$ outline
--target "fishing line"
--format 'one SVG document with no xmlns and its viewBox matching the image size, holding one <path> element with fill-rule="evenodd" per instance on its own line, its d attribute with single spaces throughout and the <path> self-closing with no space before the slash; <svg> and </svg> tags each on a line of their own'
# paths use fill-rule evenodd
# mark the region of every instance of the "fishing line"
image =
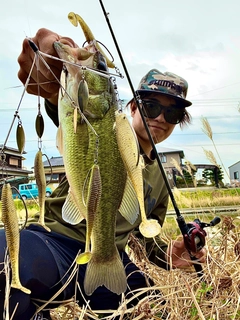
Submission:
<svg viewBox="0 0 240 320">
<path fill-rule="evenodd" d="M 97 133 L 78 106 L 75 103 L 75 102 L 68 93 L 52 70 L 51 69 L 50 67 L 44 59 L 43 56 L 47 56 L 53 59 L 61 61 L 64 63 L 68 63 L 72 65 L 76 66 L 84 70 L 87 69 L 88 69 L 88 67 L 79 65 L 74 63 L 71 63 L 62 59 L 60 59 L 56 57 L 42 53 L 38 48 L 34 42 L 32 40 L 28 38 L 29 44 L 32 49 L 35 53 L 41 60 L 45 66 L 50 72 L 56 80 L 60 86 L 61 88 L 68 97 L 70 100 L 70 101 L 74 108 L 77 108 L 81 116 L 96 136 L 98 139 L 98 135 Z M 96 72 L 96 73 L 101 74 L 101 72 Z M 95 72 L 95 68 L 94 71 Z"/>
<path fill-rule="evenodd" d="M 44 56 L 48 58 L 62 62 L 66 64 L 69 64 L 75 66 L 79 68 L 83 67 L 83 66 L 79 64 L 69 61 L 67 61 L 58 57 L 56 57 L 40 51 L 37 47 L 35 43 L 29 38 L 27 38 L 31 47 L 35 53 L 37 53 L 37 51 L 40 56 Z M 100 71 L 97 69 L 90 67 L 84 66 L 85 69 L 86 67 L 86 70 L 89 70 L 99 75 L 104 76 L 108 78 L 110 78 L 110 76 L 114 76 L 118 77 L 123 78 L 123 75 L 120 73 L 110 73 L 112 72 L 102 70 Z M 56 80 L 58 80 L 57 78 Z M 49 66 L 48 67 L 49 69 Z"/>
<path fill-rule="evenodd" d="M 4 143 L 2 146 L 1 150 L 3 151 L 5 147 L 12 129 L 14 122 L 17 116 L 19 119 L 19 117 L 18 113 L 23 99 L 25 93 L 30 80 L 32 71 L 35 63 L 36 57 L 35 55 L 33 62 L 33 63 L 30 70 L 28 77 L 24 86 L 24 89 L 20 99 L 19 103 L 15 112 L 13 120 L 11 124 Z"/>
</svg>

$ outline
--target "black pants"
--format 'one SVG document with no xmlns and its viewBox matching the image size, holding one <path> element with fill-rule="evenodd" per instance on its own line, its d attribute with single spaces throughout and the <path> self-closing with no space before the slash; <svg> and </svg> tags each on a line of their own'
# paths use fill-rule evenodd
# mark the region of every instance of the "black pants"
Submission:
<svg viewBox="0 0 240 320">
<path fill-rule="evenodd" d="M 32 225 L 20 232 L 20 278 L 22 285 L 31 290 L 31 295 L 27 295 L 19 290 L 12 288 L 9 301 L 10 317 L 17 303 L 19 303 L 13 320 L 28 320 L 32 317 L 36 310 L 36 306 L 32 303 L 32 298 L 41 299 L 45 301 L 52 297 L 62 286 L 66 281 L 72 270 L 73 269 L 69 269 L 79 250 L 84 251 L 84 245 L 77 241 L 53 232 L 48 232 L 38 226 Z M 121 295 L 114 294 L 103 286 L 96 289 L 91 296 L 85 296 L 87 301 L 90 301 L 90 305 L 93 310 L 117 309 L 121 300 Z M 129 259 L 126 253 L 122 252 L 121 254 L 128 278 L 128 292 L 135 289 L 146 287 L 145 277 L 140 271 Z M 2 228 L 0 231 L 0 315 L 3 315 L 5 287 L 6 282 L 3 262 L 5 257 L 6 245 L 5 233 Z M 69 299 L 74 296 L 75 290 L 76 276 L 56 300 Z M 78 281 L 82 291 L 84 294 L 83 283 L 86 267 L 86 265 L 80 265 L 78 276 Z M 77 289 L 77 299 L 80 306 L 85 304 L 83 297 Z"/>
</svg>

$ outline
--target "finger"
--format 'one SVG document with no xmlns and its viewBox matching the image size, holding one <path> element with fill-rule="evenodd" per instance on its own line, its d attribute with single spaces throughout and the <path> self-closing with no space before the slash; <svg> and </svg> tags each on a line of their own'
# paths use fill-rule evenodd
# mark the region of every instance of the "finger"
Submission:
<svg viewBox="0 0 240 320">
<path fill-rule="evenodd" d="M 79 47 L 71 38 L 67 37 L 61 37 L 60 39 L 62 43 L 66 44 L 67 45 L 68 45 L 73 48 L 77 48 Z"/>
<path fill-rule="evenodd" d="M 196 258 L 200 261 L 198 262 L 205 263 L 206 261 L 206 251 L 207 250 L 203 249 L 197 253 L 196 256 Z"/>
<path fill-rule="evenodd" d="M 38 94 L 45 99 L 49 99 L 51 98 L 58 93 L 59 88 L 59 84 L 55 81 L 56 82 L 47 82 L 43 85 L 39 85 L 35 82 L 31 82 L 31 80 L 28 86 L 27 85 L 26 91 L 30 94 L 38 95 Z"/>
<path fill-rule="evenodd" d="M 34 57 L 34 54 L 32 50 L 29 46 L 28 40 L 26 38 L 23 42 L 22 47 L 22 51 L 19 56 L 18 58 L 18 62 L 20 67 L 18 74 L 19 79 L 24 83 L 26 82 L 29 72 L 30 72 Z"/>
<path fill-rule="evenodd" d="M 50 98 L 58 92 L 59 88 L 59 83 L 52 75 L 52 79 L 47 79 L 44 75 L 39 72 L 38 71 L 38 75 L 35 71 L 33 71 L 30 77 L 28 85 L 26 89 L 26 91 L 30 94 L 38 95 L 39 94 L 44 98 L 48 99 Z M 25 71 L 21 68 L 18 73 L 18 76 L 22 83 L 26 84 L 27 78 L 29 77 L 29 73 Z M 58 70 L 55 72 L 57 73 L 60 71 Z"/>
</svg>

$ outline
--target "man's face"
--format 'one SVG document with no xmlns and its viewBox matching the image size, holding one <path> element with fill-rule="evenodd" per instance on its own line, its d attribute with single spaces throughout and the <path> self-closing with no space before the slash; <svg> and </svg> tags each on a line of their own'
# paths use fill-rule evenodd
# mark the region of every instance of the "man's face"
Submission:
<svg viewBox="0 0 240 320">
<path fill-rule="evenodd" d="M 169 137 L 173 130 L 175 126 L 175 124 L 168 123 L 165 119 L 164 114 L 164 110 L 155 118 L 151 118 L 145 117 L 148 126 L 153 139 L 155 143 L 159 143 L 163 141 Z M 140 114 L 138 108 L 134 103 L 131 108 L 131 115 L 133 119 L 132 122 L 133 127 L 138 137 L 140 144 L 141 142 L 145 143 L 150 143 L 147 132 L 146 131 Z M 164 109 L 172 106 L 176 106 L 176 101 L 169 97 L 162 95 L 151 93 L 150 95 L 144 98 L 157 100 L 164 108 Z"/>
</svg>

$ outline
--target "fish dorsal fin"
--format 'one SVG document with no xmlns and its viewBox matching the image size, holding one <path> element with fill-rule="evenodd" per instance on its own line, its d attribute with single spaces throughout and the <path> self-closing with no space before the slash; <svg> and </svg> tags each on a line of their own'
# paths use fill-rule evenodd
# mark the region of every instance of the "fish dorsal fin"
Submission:
<svg viewBox="0 0 240 320">
<path fill-rule="evenodd" d="M 84 216 L 79 210 L 76 205 L 71 193 L 71 191 L 70 190 L 66 198 L 66 199 L 62 208 L 62 216 L 63 220 L 70 224 L 71 224 L 75 225 L 79 223 L 85 218 Z"/>
<path fill-rule="evenodd" d="M 119 210 L 120 214 L 131 224 L 135 224 L 133 223 L 137 220 L 139 213 L 139 204 L 136 193 L 134 189 L 131 181 L 129 176 L 127 174 L 127 178 L 125 186 L 124 193 L 121 204 Z"/>
</svg>

